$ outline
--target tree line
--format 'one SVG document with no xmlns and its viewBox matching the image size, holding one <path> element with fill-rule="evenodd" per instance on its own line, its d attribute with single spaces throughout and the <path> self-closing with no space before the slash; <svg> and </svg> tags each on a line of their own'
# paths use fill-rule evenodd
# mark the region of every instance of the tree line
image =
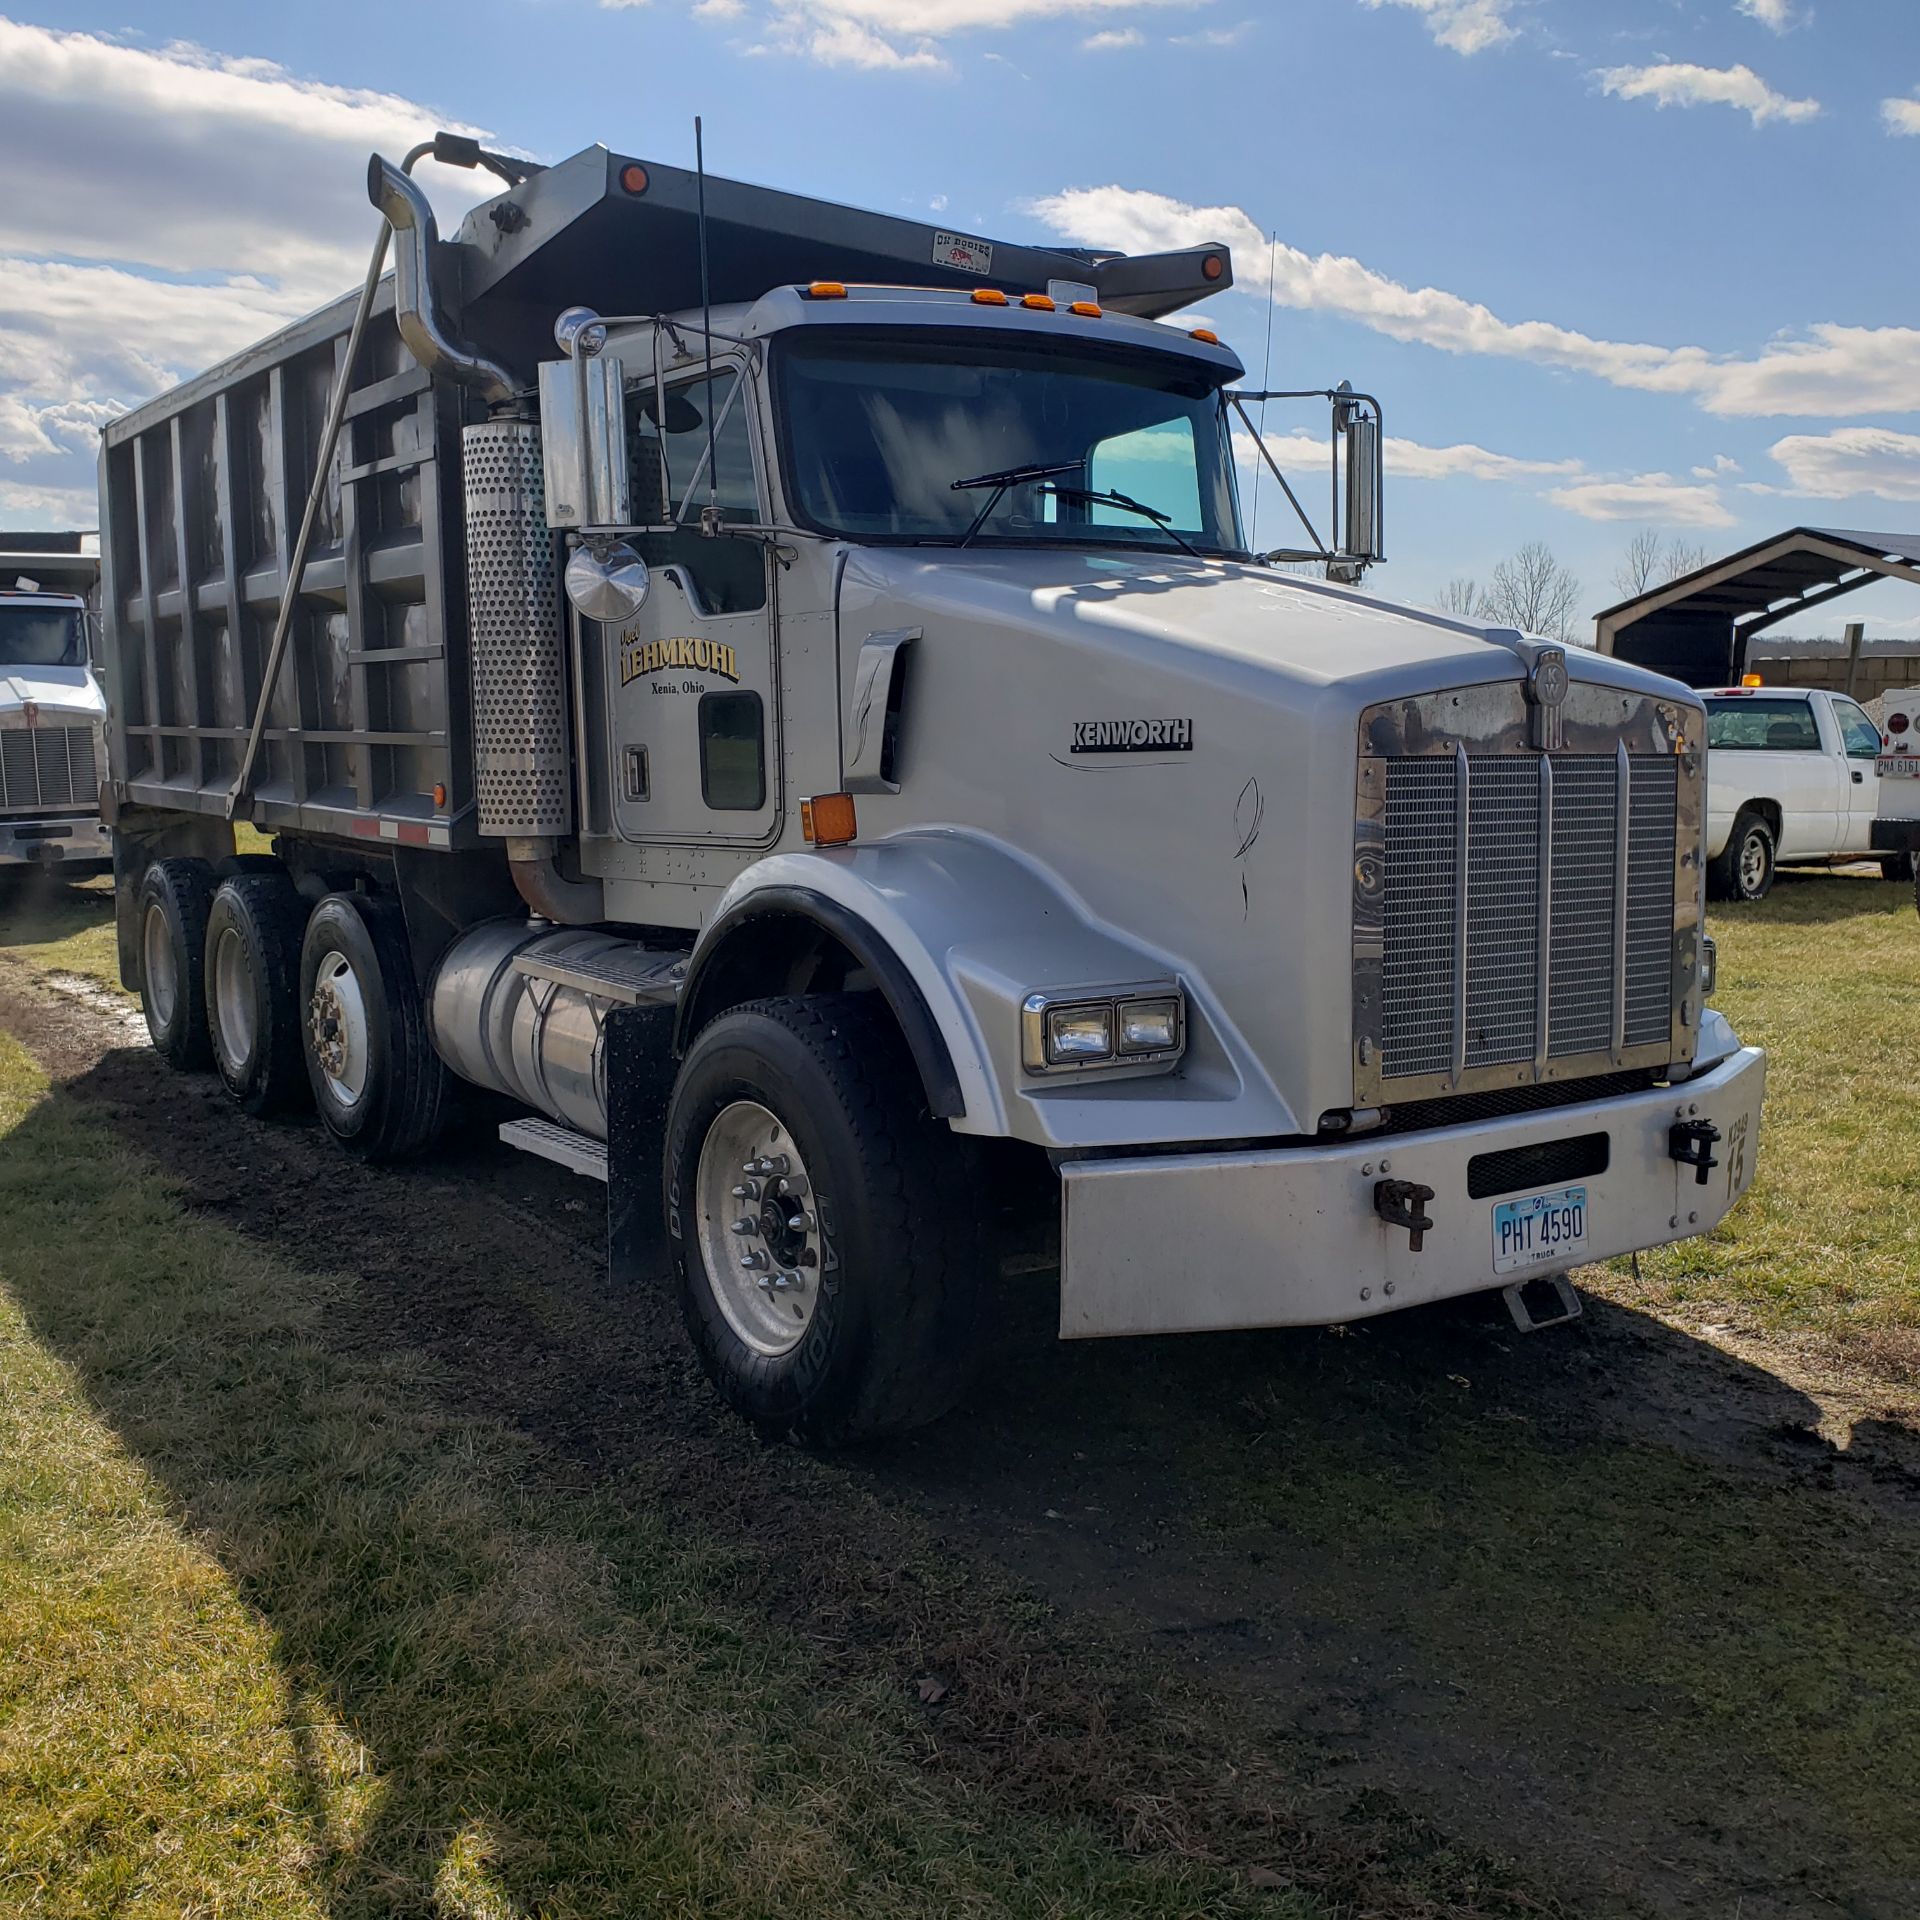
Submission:
<svg viewBox="0 0 1920 1920">
<path fill-rule="evenodd" d="M 1498 564 L 1485 582 L 1467 575 L 1456 575 L 1442 586 L 1436 602 L 1440 610 L 1461 618 L 1510 627 L 1576 644 L 1589 644 L 1586 635 L 1576 635 L 1582 583 L 1544 541 L 1532 541 Z M 1667 584 L 1708 564 L 1707 549 L 1646 528 L 1633 536 L 1611 578 L 1619 600 L 1627 600 L 1657 585 Z"/>
</svg>

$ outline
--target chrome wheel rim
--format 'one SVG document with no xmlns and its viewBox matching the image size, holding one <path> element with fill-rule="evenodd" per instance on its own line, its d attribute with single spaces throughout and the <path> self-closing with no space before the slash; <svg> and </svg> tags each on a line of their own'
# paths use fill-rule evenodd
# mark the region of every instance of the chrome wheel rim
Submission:
<svg viewBox="0 0 1920 1920">
<path fill-rule="evenodd" d="M 695 1233 L 710 1291 L 729 1327 L 754 1353 L 775 1360 L 793 1351 L 805 1337 L 817 1307 L 824 1252 L 811 1182 L 795 1141 L 772 1111 L 754 1100 L 731 1103 L 716 1117 L 703 1143 L 695 1183 Z"/>
<path fill-rule="evenodd" d="M 146 1004 L 150 1022 L 157 1031 L 170 1025 L 178 1005 L 179 982 L 171 933 L 164 911 L 158 904 L 148 907 L 142 931 L 142 962 L 146 993 Z"/>
<path fill-rule="evenodd" d="M 1743 844 L 1741 855 L 1740 874 L 1743 890 L 1749 893 L 1755 892 L 1764 881 L 1766 867 L 1766 846 L 1763 838 L 1758 832 L 1750 832 Z"/>
<path fill-rule="evenodd" d="M 256 1008 L 251 968 L 243 937 L 237 928 L 225 927 L 215 943 L 212 972 L 212 1003 L 215 1028 L 221 1051 L 230 1065 L 239 1066 L 252 1057 L 256 1028 Z"/>
<path fill-rule="evenodd" d="M 369 1023 L 362 988 L 346 956 L 338 951 L 328 952 L 320 962 L 308 1007 L 309 1044 L 330 1093 L 342 1107 L 354 1107 L 366 1094 L 370 1066 Z"/>
</svg>

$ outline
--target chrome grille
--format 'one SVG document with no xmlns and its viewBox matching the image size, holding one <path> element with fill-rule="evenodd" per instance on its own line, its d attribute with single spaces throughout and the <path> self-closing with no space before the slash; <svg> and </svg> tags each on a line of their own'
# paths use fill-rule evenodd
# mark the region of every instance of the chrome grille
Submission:
<svg viewBox="0 0 1920 1920">
<path fill-rule="evenodd" d="M 1421 755 L 1385 761 L 1381 814 L 1379 1074 L 1388 1081 L 1511 1068 L 1513 1079 L 1546 1074 L 1551 1064 L 1594 1056 L 1602 1064 L 1635 1047 L 1665 1045 L 1671 1034 L 1678 770 L 1674 756 L 1629 755 L 1623 747 L 1614 753 Z"/>
<path fill-rule="evenodd" d="M 19 813 L 53 809 L 92 808 L 98 806 L 98 779 L 92 730 L 85 726 L 72 727 L 0 728 L 0 811 Z"/>
</svg>

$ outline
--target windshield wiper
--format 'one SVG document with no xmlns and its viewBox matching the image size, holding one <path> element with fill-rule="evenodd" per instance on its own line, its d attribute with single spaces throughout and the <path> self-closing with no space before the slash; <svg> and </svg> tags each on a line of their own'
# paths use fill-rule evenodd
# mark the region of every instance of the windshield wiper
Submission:
<svg viewBox="0 0 1920 1920">
<path fill-rule="evenodd" d="M 953 491 L 991 489 L 990 496 L 958 542 L 960 548 L 968 546 L 1012 487 L 1078 470 L 1082 464 L 1077 461 L 1047 464 L 1030 464 L 975 476 L 950 483 Z"/>
<path fill-rule="evenodd" d="M 1172 524 L 1170 516 L 1132 497 L 1117 491 L 1088 489 L 1055 485 L 1042 489 L 1058 498 L 1082 504 L 1106 504 L 1139 514 L 1154 524 L 1186 552 L 1196 558 L 1204 557 Z"/>
</svg>

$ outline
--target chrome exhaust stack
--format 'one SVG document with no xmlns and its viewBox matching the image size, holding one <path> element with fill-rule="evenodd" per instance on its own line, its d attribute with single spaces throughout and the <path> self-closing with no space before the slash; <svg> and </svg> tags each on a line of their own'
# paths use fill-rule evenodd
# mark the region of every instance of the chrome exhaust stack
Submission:
<svg viewBox="0 0 1920 1920">
<path fill-rule="evenodd" d="M 479 391 L 491 404 L 512 402 L 518 389 L 510 373 L 498 363 L 458 343 L 447 332 L 435 305 L 430 267 L 438 238 L 436 219 L 423 192 L 407 173 L 374 153 L 368 163 L 368 192 L 371 203 L 384 215 L 393 233 L 396 321 L 400 336 L 420 364 L 431 373 L 450 377 Z"/>
</svg>

